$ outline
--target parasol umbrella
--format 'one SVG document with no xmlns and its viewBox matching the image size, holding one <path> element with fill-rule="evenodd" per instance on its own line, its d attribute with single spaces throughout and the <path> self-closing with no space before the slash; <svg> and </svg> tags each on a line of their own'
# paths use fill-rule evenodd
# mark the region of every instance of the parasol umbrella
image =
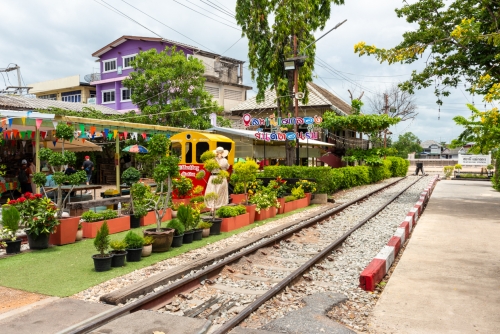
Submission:
<svg viewBox="0 0 500 334">
<path fill-rule="evenodd" d="M 247 161 L 243 158 L 234 158 L 234 163 L 241 162 L 245 162 Z"/>
<path fill-rule="evenodd" d="M 148 153 L 148 150 L 144 147 L 140 145 L 133 145 L 125 147 L 122 151 L 132 153 Z"/>
</svg>

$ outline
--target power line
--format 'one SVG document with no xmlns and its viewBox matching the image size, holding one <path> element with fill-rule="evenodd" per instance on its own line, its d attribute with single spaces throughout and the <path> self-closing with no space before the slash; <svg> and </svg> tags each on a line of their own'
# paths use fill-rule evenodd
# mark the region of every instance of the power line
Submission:
<svg viewBox="0 0 500 334">
<path fill-rule="evenodd" d="M 227 10 L 228 13 L 233 13 L 231 12 L 232 10 L 227 7 L 223 4 L 216 0 L 213 0 L 216 2 L 222 7 Z M 213 3 L 212 1 L 208 0 L 206 1 L 208 1 L 212 3 Z"/>
<path fill-rule="evenodd" d="M 206 0 L 210 3 L 206 3 L 205 1 L 201 0 L 200 1 L 213 8 L 219 11 L 220 12 L 225 14 L 233 18 L 235 17 L 235 16 L 227 11 L 221 7 L 215 4 L 209 0 Z"/>
<path fill-rule="evenodd" d="M 198 5 L 194 3 L 189 0 L 184 0 L 199 8 L 207 12 L 208 13 L 209 13 L 216 16 L 217 17 L 218 17 L 232 24 L 235 22 L 231 21 L 224 17 L 218 15 L 214 13 L 209 11 L 205 8 Z"/>
<path fill-rule="evenodd" d="M 236 30 L 241 31 L 241 30 L 235 27 L 229 25 L 223 22 L 219 21 L 196 10 L 184 4 L 183 4 L 176 0 L 172 0 L 175 2 L 197 13 L 210 19 L 227 26 L 231 28 Z"/>
<path fill-rule="evenodd" d="M 200 43 L 194 40 L 180 32 L 162 22 L 143 11 L 127 2 L 124 0 L 121 1 L 123 2 L 137 10 L 147 16 L 161 24 L 174 31 L 186 38 L 205 48 L 210 51 L 214 52 L 216 51 L 214 51 Z"/>
</svg>

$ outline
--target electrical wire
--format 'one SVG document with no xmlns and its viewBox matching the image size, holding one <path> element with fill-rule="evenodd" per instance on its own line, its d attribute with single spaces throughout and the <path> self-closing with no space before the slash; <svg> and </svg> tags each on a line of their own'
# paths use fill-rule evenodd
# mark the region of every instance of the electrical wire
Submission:
<svg viewBox="0 0 500 334">
<path fill-rule="evenodd" d="M 227 10 L 227 12 L 232 14 L 231 10 L 232 12 L 232 10 L 227 7 L 223 4 L 216 0 L 213 0 L 217 3 L 223 8 Z M 208 0 L 206 1 L 208 1 L 212 3 L 213 3 L 212 1 Z"/>
<path fill-rule="evenodd" d="M 184 0 L 186 1 L 208 13 L 209 13 L 217 17 L 222 19 L 223 20 L 232 24 L 236 23 L 235 22 L 230 20 L 225 17 L 223 17 L 212 12 L 207 10 L 207 9 L 198 5 L 194 3 L 189 0 Z"/>
<path fill-rule="evenodd" d="M 223 13 L 233 18 L 235 17 L 235 16 L 224 9 L 215 4 L 209 0 L 207 0 L 208 2 L 208 3 L 203 0 L 200 0 L 200 1 L 222 13 Z"/>
<path fill-rule="evenodd" d="M 231 28 L 236 30 L 241 31 L 239 28 L 234 27 L 222 22 L 217 20 L 198 11 L 176 0 L 171 0 L 195 12 L 212 20 L 219 23 L 227 26 Z"/>
</svg>

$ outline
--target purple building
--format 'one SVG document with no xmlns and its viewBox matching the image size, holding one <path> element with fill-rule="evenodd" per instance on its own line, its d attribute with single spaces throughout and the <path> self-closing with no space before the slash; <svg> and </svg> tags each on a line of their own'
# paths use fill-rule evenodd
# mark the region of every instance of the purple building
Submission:
<svg viewBox="0 0 500 334">
<path fill-rule="evenodd" d="M 229 110 L 234 106 L 246 100 L 246 91 L 252 87 L 243 86 L 243 61 L 221 56 L 213 53 L 204 51 L 192 46 L 160 38 L 129 36 L 123 36 L 93 53 L 92 56 L 99 58 L 100 68 L 100 73 L 92 75 L 93 79 L 90 84 L 96 86 L 96 104 L 106 106 L 122 112 L 133 110 L 138 111 L 137 106 L 131 103 L 131 91 L 122 85 L 122 81 L 127 78 L 132 69 L 129 62 L 141 51 L 146 51 L 154 48 L 159 52 L 168 47 L 176 46 L 177 50 L 181 50 L 187 55 L 191 55 L 203 61 L 205 65 L 206 89 L 220 105 L 224 106 L 224 110 Z"/>
</svg>

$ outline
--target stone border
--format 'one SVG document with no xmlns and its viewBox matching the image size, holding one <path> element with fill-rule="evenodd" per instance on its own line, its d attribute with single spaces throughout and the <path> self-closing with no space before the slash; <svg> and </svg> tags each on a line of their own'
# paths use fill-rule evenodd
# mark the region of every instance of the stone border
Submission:
<svg viewBox="0 0 500 334">
<path fill-rule="evenodd" d="M 405 218 L 389 241 L 361 273 L 359 278 L 360 286 L 363 290 L 370 291 L 374 291 L 377 284 L 382 281 L 383 277 L 387 274 L 402 246 L 409 237 L 420 216 L 421 216 L 436 184 L 439 179 L 439 175 L 435 175 L 421 194 L 419 199 L 414 206 L 408 213 Z"/>
</svg>

